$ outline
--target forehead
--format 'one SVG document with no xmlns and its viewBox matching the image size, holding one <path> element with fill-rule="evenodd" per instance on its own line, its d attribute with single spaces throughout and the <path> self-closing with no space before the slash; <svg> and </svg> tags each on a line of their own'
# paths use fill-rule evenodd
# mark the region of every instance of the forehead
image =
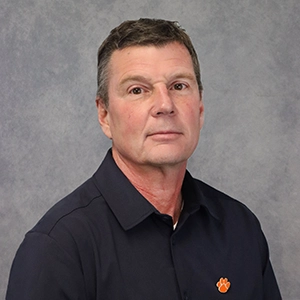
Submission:
<svg viewBox="0 0 300 300">
<path fill-rule="evenodd" d="M 123 76 L 129 73 L 150 73 L 154 74 L 171 73 L 175 71 L 182 71 L 194 73 L 192 59 L 188 50 L 185 46 L 177 42 L 173 42 L 162 46 L 156 46 L 152 45 L 148 46 L 132 46 L 119 50 L 114 51 L 109 62 L 109 72 L 110 78 L 117 76 Z"/>
</svg>

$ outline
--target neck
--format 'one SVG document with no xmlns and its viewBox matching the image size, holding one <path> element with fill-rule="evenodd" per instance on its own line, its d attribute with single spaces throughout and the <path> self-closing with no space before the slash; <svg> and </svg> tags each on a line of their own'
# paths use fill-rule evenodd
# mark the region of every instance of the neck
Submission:
<svg viewBox="0 0 300 300">
<path fill-rule="evenodd" d="M 178 221 L 182 206 L 182 202 L 181 189 L 186 169 L 186 162 L 184 162 L 175 166 L 134 166 L 125 162 L 118 157 L 114 157 L 116 163 L 125 175 L 139 192 L 162 214 L 166 214 L 171 216 L 174 224 Z"/>
</svg>

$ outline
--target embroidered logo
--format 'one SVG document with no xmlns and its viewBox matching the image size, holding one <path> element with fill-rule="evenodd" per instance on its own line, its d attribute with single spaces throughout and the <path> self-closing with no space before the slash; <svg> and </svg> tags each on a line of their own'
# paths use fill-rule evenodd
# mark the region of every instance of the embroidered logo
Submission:
<svg viewBox="0 0 300 300">
<path fill-rule="evenodd" d="M 230 283 L 227 278 L 225 278 L 221 277 L 219 281 L 217 282 L 216 286 L 217 286 L 220 293 L 226 293 L 230 287 Z"/>
</svg>

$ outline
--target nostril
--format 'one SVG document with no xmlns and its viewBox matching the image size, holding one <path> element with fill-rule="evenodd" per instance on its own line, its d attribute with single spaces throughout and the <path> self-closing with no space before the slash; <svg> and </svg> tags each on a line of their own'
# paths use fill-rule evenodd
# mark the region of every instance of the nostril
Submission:
<svg viewBox="0 0 300 300">
<path fill-rule="evenodd" d="M 171 115 L 175 114 L 175 111 L 173 110 L 171 111 L 158 111 L 157 110 L 156 115 Z"/>
</svg>

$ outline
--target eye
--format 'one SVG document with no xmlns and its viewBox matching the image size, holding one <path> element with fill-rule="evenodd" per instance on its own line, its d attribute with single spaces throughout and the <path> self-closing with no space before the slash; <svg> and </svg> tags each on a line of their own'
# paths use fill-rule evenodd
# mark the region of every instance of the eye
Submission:
<svg viewBox="0 0 300 300">
<path fill-rule="evenodd" d="M 187 85 L 183 83 L 177 83 L 173 85 L 172 89 L 177 90 L 182 90 L 188 87 L 187 86 Z"/>
<path fill-rule="evenodd" d="M 138 87 L 136 87 L 132 89 L 129 91 L 129 93 L 137 95 L 142 93 L 142 88 Z"/>
</svg>

